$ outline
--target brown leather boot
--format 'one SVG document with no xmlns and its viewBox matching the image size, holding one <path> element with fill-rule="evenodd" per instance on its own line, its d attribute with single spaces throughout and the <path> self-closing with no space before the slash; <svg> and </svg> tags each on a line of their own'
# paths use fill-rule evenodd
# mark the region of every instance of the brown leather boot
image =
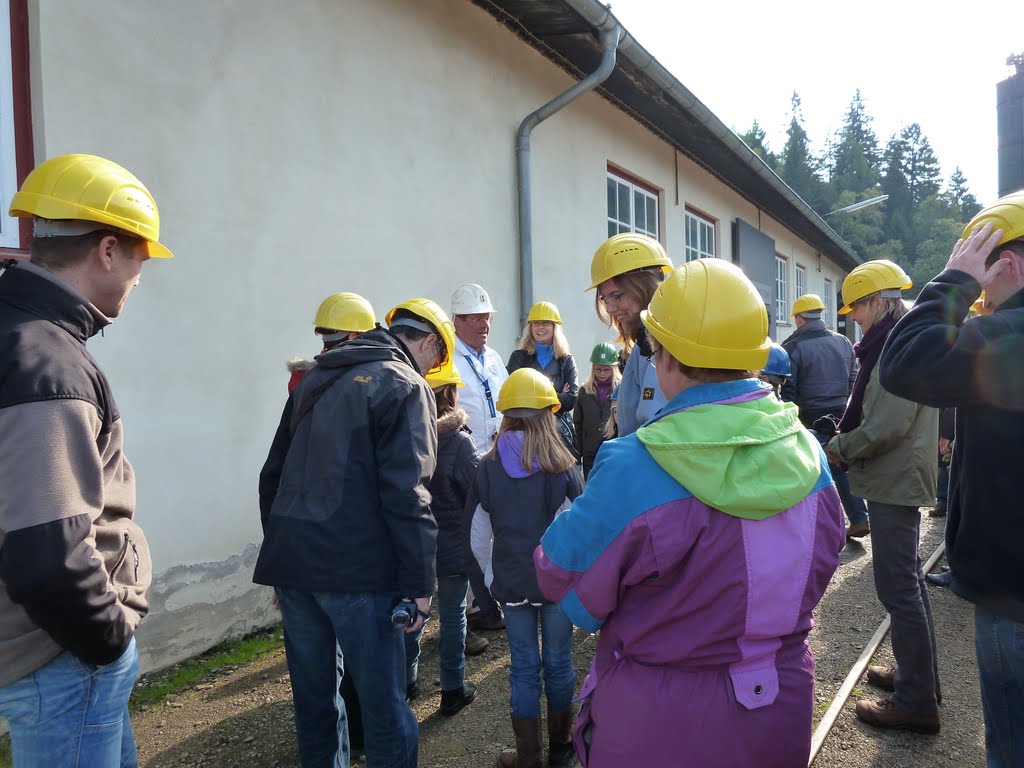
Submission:
<svg viewBox="0 0 1024 768">
<path fill-rule="evenodd" d="M 896 668 L 895 666 L 889 666 L 873 665 L 868 667 L 867 674 L 867 682 L 870 684 L 888 691 L 895 691 L 895 684 L 894 679 Z M 942 695 L 940 682 L 936 679 L 936 699 L 938 704 L 942 705 Z"/>
<path fill-rule="evenodd" d="M 547 715 L 549 739 L 548 766 L 552 768 L 568 768 L 574 764 L 576 757 L 571 735 L 571 730 L 573 722 L 573 709 L 558 712 L 554 712 L 549 707 Z"/>
<path fill-rule="evenodd" d="M 526 719 L 512 717 L 512 723 L 516 741 L 516 752 L 506 751 L 499 756 L 497 762 L 498 768 L 542 768 L 541 723 L 539 718 Z"/>
</svg>

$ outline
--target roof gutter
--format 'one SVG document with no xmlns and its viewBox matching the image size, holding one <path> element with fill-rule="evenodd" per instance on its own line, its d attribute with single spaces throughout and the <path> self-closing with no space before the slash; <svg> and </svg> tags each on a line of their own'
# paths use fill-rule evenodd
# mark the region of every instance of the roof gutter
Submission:
<svg viewBox="0 0 1024 768">
<path fill-rule="evenodd" d="M 720 140 L 809 220 L 850 259 L 852 266 L 862 261 L 849 245 L 748 146 L 687 89 L 624 29 L 608 8 L 596 0 L 561 0 L 568 6 L 578 13 L 584 20 L 601 32 L 610 29 L 621 29 L 623 36 L 619 46 L 622 55 L 681 105 L 695 116 Z"/>
<path fill-rule="evenodd" d="M 602 58 L 598 68 L 585 78 L 529 115 L 521 122 L 516 135 L 516 157 L 517 163 L 520 286 L 520 308 L 521 324 L 525 326 L 528 314 L 534 302 L 533 285 L 532 179 L 530 159 L 531 155 L 531 133 L 538 124 L 562 109 L 580 96 L 592 90 L 605 81 L 615 68 L 617 49 L 624 30 L 613 18 L 611 23 L 603 26 L 600 30 Z"/>
</svg>

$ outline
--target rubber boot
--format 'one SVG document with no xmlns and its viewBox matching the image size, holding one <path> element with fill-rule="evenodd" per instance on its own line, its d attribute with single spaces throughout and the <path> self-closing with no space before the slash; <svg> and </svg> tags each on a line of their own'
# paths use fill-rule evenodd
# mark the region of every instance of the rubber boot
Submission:
<svg viewBox="0 0 1024 768">
<path fill-rule="evenodd" d="M 548 759 L 548 765 L 552 768 L 568 768 L 574 764 L 576 759 L 574 746 L 572 742 L 571 731 L 573 720 L 573 713 L 572 709 L 554 713 L 549 707 L 547 715 L 549 740 Z"/>
<path fill-rule="evenodd" d="M 542 768 L 541 723 L 539 718 L 524 719 L 512 717 L 512 722 L 516 743 L 516 752 L 506 751 L 499 756 L 497 762 L 498 768 Z"/>
</svg>

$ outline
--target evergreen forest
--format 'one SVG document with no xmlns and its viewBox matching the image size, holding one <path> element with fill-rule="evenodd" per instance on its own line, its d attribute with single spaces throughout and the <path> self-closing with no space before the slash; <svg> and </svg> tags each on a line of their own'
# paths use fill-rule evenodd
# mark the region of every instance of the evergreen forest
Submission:
<svg viewBox="0 0 1024 768">
<path fill-rule="evenodd" d="M 821 216 L 878 195 L 889 195 L 885 202 L 849 212 L 833 213 L 825 219 L 863 260 L 889 259 L 901 264 L 915 282 L 912 295 L 943 268 L 951 250 L 966 224 L 982 207 L 968 188 L 968 181 L 958 167 L 948 179 L 941 178 L 940 163 L 919 123 L 908 123 L 882 145 L 873 128 L 859 89 L 854 95 L 840 130 L 828 139 L 823 151 L 815 151 L 804 127 L 799 94 L 793 93 L 786 143 L 777 154 L 766 144 L 766 134 L 757 121 L 740 137 Z"/>
</svg>

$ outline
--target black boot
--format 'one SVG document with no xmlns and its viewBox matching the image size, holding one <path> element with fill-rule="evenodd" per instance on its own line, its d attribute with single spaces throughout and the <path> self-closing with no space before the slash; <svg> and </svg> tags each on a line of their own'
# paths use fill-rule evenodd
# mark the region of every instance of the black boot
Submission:
<svg viewBox="0 0 1024 768">
<path fill-rule="evenodd" d="M 547 712 L 549 740 L 548 765 L 552 768 L 567 768 L 575 764 L 576 757 L 571 735 L 573 720 L 573 708 L 559 712 L 554 712 L 549 708 Z"/>
<path fill-rule="evenodd" d="M 462 687 L 458 689 L 449 691 L 442 691 L 440 709 L 441 716 L 449 717 L 454 715 L 469 704 L 474 700 L 476 691 L 475 686 L 469 683 L 465 683 Z"/>
</svg>

